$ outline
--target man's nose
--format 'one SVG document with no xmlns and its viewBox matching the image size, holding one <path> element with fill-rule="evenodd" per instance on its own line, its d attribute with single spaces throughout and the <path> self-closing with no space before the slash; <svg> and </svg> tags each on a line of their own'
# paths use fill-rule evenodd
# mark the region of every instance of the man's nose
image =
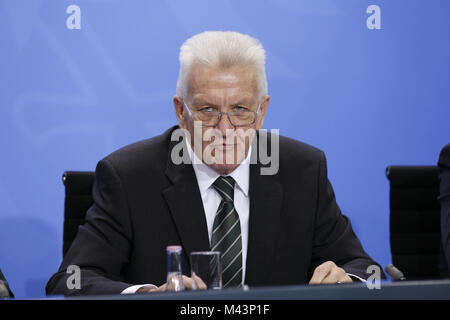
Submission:
<svg viewBox="0 0 450 320">
<path fill-rule="evenodd" d="M 224 112 L 221 116 L 220 120 L 216 127 L 217 129 L 221 131 L 223 136 L 227 136 L 227 130 L 233 130 L 235 129 L 233 125 L 231 123 L 227 114 L 225 113 Z"/>
</svg>

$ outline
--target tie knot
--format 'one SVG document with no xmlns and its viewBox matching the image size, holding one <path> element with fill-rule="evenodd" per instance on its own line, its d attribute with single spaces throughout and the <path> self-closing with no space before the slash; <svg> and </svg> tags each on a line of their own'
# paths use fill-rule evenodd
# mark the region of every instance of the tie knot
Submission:
<svg viewBox="0 0 450 320">
<path fill-rule="evenodd" d="M 216 180 L 213 184 L 213 185 L 217 192 L 221 195 L 222 199 L 226 202 L 231 201 L 233 201 L 234 195 L 234 188 L 235 182 L 233 178 L 229 176 L 221 176 L 216 179 Z"/>
</svg>

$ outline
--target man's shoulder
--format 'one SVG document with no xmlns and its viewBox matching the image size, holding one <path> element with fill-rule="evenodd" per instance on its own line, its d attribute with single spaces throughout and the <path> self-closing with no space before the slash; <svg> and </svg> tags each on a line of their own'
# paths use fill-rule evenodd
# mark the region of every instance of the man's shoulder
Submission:
<svg viewBox="0 0 450 320">
<path fill-rule="evenodd" d="M 159 162 L 164 164 L 166 161 L 172 132 L 178 127 L 176 126 L 170 128 L 163 133 L 157 136 L 132 143 L 121 148 L 113 152 L 101 160 L 107 161 L 117 168 L 143 165 L 148 166 Z"/>
<path fill-rule="evenodd" d="M 441 166 L 450 167 L 450 143 L 449 143 L 441 150 L 439 158 L 438 165 Z"/>
<path fill-rule="evenodd" d="M 322 154 L 322 150 L 305 142 L 288 137 L 280 135 L 279 137 L 280 141 L 280 147 L 284 148 L 290 151 L 299 153 L 303 155 L 310 155 L 319 156 Z"/>
<path fill-rule="evenodd" d="M 278 166 L 277 175 L 282 182 L 287 184 L 296 183 L 292 181 L 299 177 L 316 179 L 319 175 L 321 168 L 326 168 L 324 152 L 318 148 L 307 143 L 293 138 L 279 135 L 270 134 L 268 144 L 272 145 L 271 150 L 276 146 L 276 139 L 278 139 L 278 164 L 277 163 L 277 156 L 272 153 L 267 153 L 267 155 L 270 159 L 269 163 L 271 167 L 275 168 Z M 261 151 L 259 148 L 257 152 Z"/>
<path fill-rule="evenodd" d="M 314 162 L 320 161 L 324 154 L 322 150 L 305 142 L 288 137 L 280 135 L 278 136 L 279 142 L 279 146 L 280 160 L 284 160 L 288 162 L 299 162 L 297 161 L 305 162 Z"/>
</svg>

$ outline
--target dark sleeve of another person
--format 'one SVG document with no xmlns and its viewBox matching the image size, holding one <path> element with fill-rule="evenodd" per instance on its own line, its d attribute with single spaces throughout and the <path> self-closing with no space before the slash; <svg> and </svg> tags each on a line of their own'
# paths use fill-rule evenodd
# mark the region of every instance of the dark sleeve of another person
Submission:
<svg viewBox="0 0 450 320">
<path fill-rule="evenodd" d="M 439 169 L 440 191 L 439 199 L 441 210 L 441 231 L 442 245 L 443 253 L 445 257 L 447 266 L 450 266 L 450 142 L 441 151 L 438 163 Z M 446 271 L 450 274 L 450 270 Z"/>
<path fill-rule="evenodd" d="M 0 268 L 0 299 L 3 298 L 14 298 L 14 295 L 9 286 L 8 282 L 7 281 Z"/>
</svg>

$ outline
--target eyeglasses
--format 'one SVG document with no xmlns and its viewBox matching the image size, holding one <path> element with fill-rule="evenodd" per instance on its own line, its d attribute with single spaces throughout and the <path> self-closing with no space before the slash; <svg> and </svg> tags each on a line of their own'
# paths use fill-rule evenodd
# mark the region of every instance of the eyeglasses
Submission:
<svg viewBox="0 0 450 320">
<path fill-rule="evenodd" d="M 185 107 L 189 114 L 194 120 L 201 121 L 203 126 L 214 127 L 218 125 L 223 115 L 227 115 L 229 122 L 235 127 L 242 127 L 251 125 L 255 123 L 260 110 L 261 105 L 260 103 L 256 111 L 251 110 L 247 107 L 240 105 L 234 107 L 234 111 L 228 112 L 222 112 L 214 110 L 211 106 L 206 106 L 199 110 L 192 111 L 183 100 L 184 107 Z"/>
</svg>

